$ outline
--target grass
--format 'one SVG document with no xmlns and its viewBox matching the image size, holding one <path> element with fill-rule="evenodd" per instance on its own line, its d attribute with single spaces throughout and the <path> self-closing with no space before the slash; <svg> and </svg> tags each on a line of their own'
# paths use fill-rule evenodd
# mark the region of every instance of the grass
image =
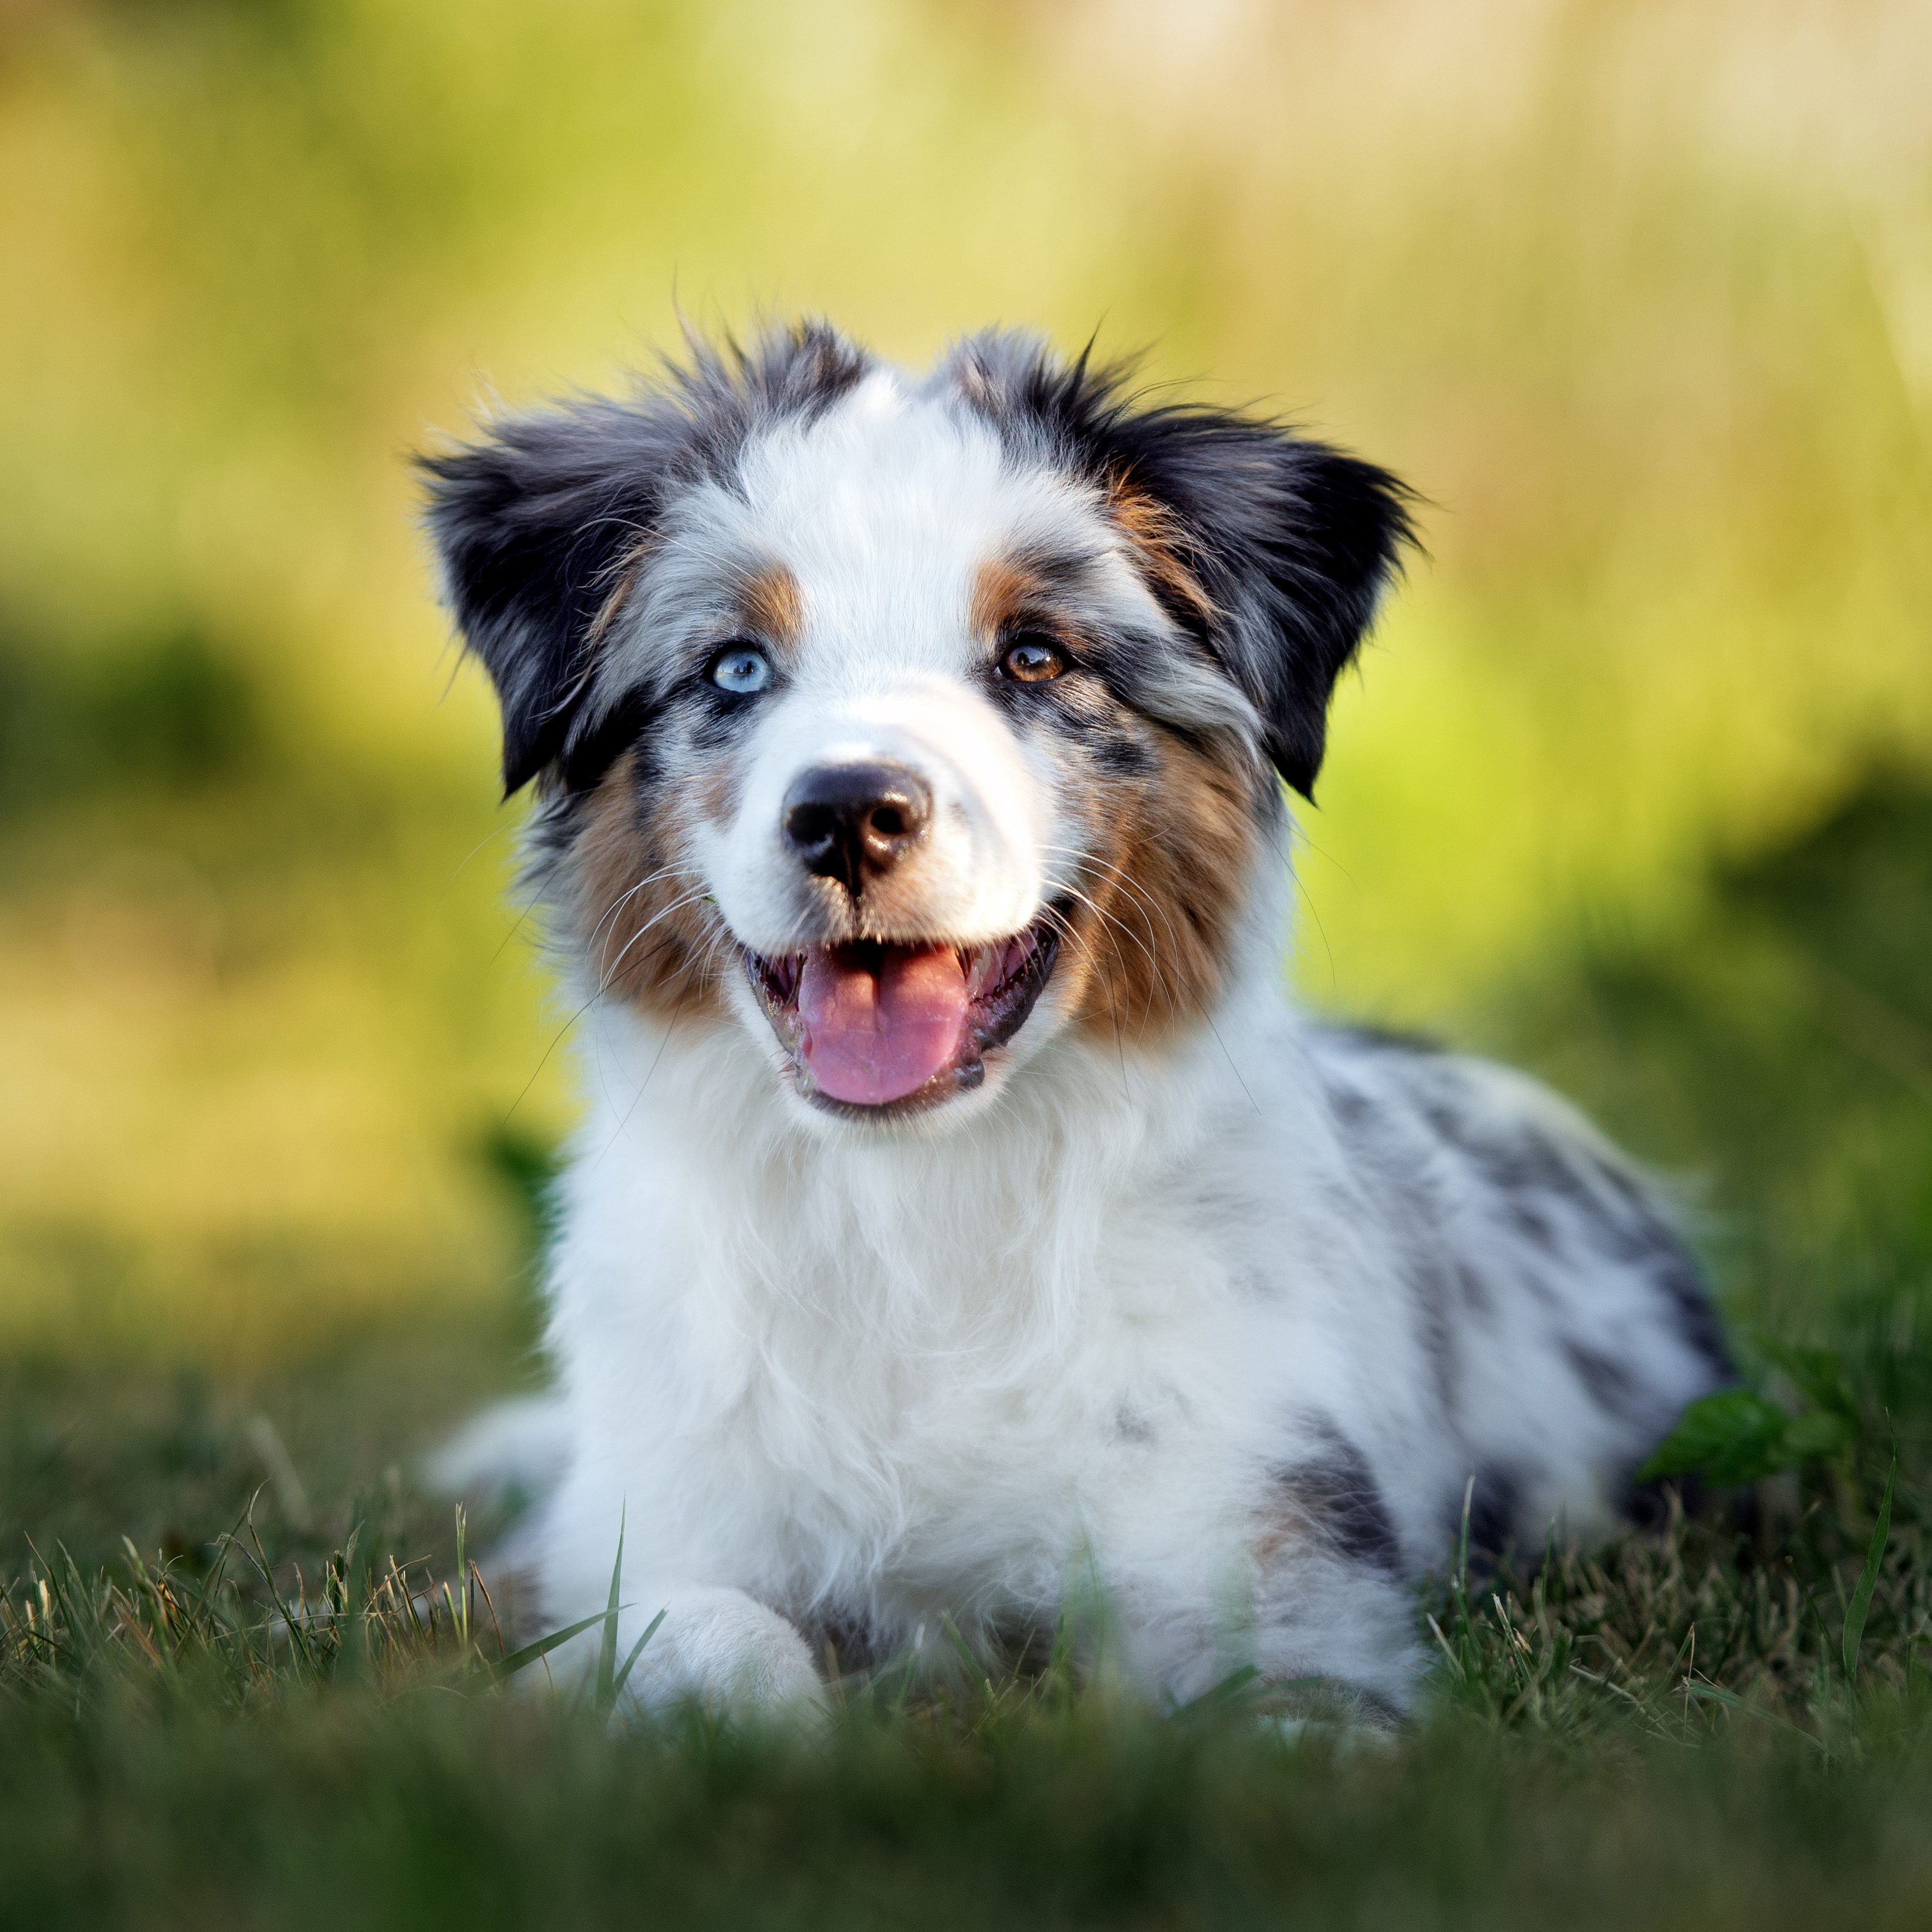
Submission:
<svg viewBox="0 0 1932 1932">
<path fill-rule="evenodd" d="M 1204 1708 L 1158 1714 L 1059 1670 L 911 1694 L 891 1676 L 849 1691 L 825 1731 L 807 1738 L 738 1727 L 700 1713 L 610 1736 L 593 1700 L 506 1690 L 489 1667 L 500 1653 L 478 1593 L 400 1578 L 361 1532 L 295 1597 L 252 1535 L 226 1545 L 218 1568 L 126 1562 L 111 1580 L 57 1560 L 13 1593 L 0 1630 L 0 1924 L 890 1926 L 1263 1924 L 1307 1912 L 1323 1924 L 1792 1925 L 1919 1923 L 1931 1896 L 1932 1686 L 1912 1656 L 1927 1627 L 1922 1528 L 1888 1542 L 1870 1619 L 1846 1674 L 1829 1599 L 1857 1558 L 1827 1510 L 1762 1564 L 1690 1528 L 1479 1595 L 1452 1585 L 1434 1607 L 1445 1659 L 1418 1726 L 1391 1746 L 1273 1724 L 1265 1693 L 1237 1684 Z"/>
<path fill-rule="evenodd" d="M 3 1911 L 20 1924 L 896 1926 L 1262 1924 L 1304 1914 L 1323 1925 L 1561 1922 L 1670 1927 L 1921 1923 L 1928 1883 L 1922 1708 L 1868 1712 L 1856 1756 L 1827 1763 L 1804 1742 L 1750 1732 L 1688 1744 L 1624 1736 L 1587 1753 L 1445 1714 L 1397 1754 L 1346 1753 L 1323 1741 L 1292 1744 L 1227 1715 L 1179 1722 L 1095 1703 L 962 1714 L 940 1722 L 860 1711 L 812 1746 L 736 1732 L 700 1720 L 608 1741 L 586 1716 L 514 1699 L 357 1690 L 288 1696 L 244 1719 L 202 1695 L 100 1697 L 81 1712 L 44 1705 L 10 1722 L 0 1785 L 9 1820 Z"/>
<path fill-rule="evenodd" d="M 506 1689 L 488 1602 L 460 1566 L 442 1586 L 392 1563 L 394 1522 L 361 1515 L 342 1547 L 306 1572 L 250 1528 L 161 1565 L 129 1551 L 111 1575 L 58 1558 L 31 1566 L 0 1610 L 0 1924 L 903 1925 L 1262 1924 L 1309 1912 L 1324 1924 L 1532 1924 L 1804 1926 L 1920 1922 L 1932 1893 L 1932 1684 L 1915 1652 L 1932 1634 L 1923 1521 L 1858 1540 L 1864 1496 L 1805 1478 L 1803 1513 L 1764 1548 L 1678 1520 L 1663 1534 L 1474 1589 L 1459 1575 L 1426 1606 L 1444 1657 L 1418 1726 L 1394 1744 L 1275 1724 L 1268 1691 L 1237 1681 L 1192 1708 L 1156 1713 L 1058 1664 L 1036 1675 L 916 1688 L 890 1670 L 846 1686 L 831 1724 L 806 1738 L 735 1726 L 702 1713 L 608 1733 L 604 1700 Z M 1847 1639 L 1862 1569 L 1871 1578 L 1870 1613 Z"/>
<path fill-rule="evenodd" d="M 1280 1724 L 1279 1693 L 1238 1681 L 1192 1710 L 1156 1711 L 1072 1666 L 919 1685 L 890 1670 L 844 1684 L 830 1725 L 807 1739 L 695 1713 L 608 1735 L 598 1700 L 505 1682 L 505 1641 L 470 1575 L 458 1523 L 410 1483 L 410 1452 L 514 1368 L 530 1332 L 518 1310 L 464 1336 L 394 1326 L 310 1363 L 224 1380 L 94 1362 L 13 1360 L 0 1386 L 0 1925 L 889 1925 L 1527 1924 L 1800 1927 L 1922 1924 L 1932 1906 L 1932 1339 L 1923 1320 L 1932 1276 L 1932 1138 L 1912 1052 L 1931 1018 L 1931 793 L 1881 772 L 1785 848 L 1713 873 L 1700 914 L 1665 943 L 1580 937 L 1571 962 L 1468 1023 L 1560 1076 L 1654 1154 L 1701 1162 L 1706 1233 L 1754 1393 L 1682 1437 L 1681 1462 L 1736 1482 L 1613 1547 L 1446 1576 L 1417 1604 L 1438 1660 L 1415 1725 L 1386 1745 Z M 489 1156 L 520 1186 L 541 1172 L 541 1150 L 520 1142 Z"/>
</svg>

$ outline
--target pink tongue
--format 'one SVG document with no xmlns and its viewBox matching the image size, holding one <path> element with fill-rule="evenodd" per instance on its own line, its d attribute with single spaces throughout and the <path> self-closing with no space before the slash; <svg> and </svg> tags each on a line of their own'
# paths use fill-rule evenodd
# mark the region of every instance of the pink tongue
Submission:
<svg viewBox="0 0 1932 1932">
<path fill-rule="evenodd" d="M 855 946 L 814 951 L 806 957 L 797 992 L 803 1059 L 820 1090 L 839 1101 L 876 1106 L 916 1091 L 958 1054 L 964 1028 L 968 1004 L 964 975 L 956 951 L 948 946 L 925 948 Z"/>
</svg>

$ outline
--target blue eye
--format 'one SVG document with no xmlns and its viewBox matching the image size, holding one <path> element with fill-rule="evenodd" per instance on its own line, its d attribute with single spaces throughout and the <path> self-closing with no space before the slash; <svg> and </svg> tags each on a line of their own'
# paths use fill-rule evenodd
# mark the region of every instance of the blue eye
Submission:
<svg viewBox="0 0 1932 1932">
<path fill-rule="evenodd" d="M 770 660 L 760 649 L 740 643 L 728 645 L 714 656 L 708 668 L 708 676 L 718 688 L 736 694 L 751 694 L 766 688 L 772 680 L 773 672 Z"/>
</svg>

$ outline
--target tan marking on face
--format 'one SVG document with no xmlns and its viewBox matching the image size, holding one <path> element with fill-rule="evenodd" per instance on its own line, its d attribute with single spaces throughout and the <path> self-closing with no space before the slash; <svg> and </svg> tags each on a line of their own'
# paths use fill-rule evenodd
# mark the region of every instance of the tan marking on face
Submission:
<svg viewBox="0 0 1932 1932">
<path fill-rule="evenodd" d="M 788 647 L 795 644 L 803 631 L 804 596 L 795 576 L 787 567 L 773 564 L 755 572 L 745 581 L 739 593 L 739 603 L 748 627 L 757 635 L 776 645 Z"/>
<path fill-rule="evenodd" d="M 982 562 L 976 573 L 969 608 L 969 622 L 974 634 L 988 644 L 998 640 L 1007 629 L 1039 614 L 1045 596 L 1045 587 L 1037 574 L 1008 559 L 993 558 Z"/>
<path fill-rule="evenodd" d="M 718 980 L 721 926 L 714 910 L 701 898 L 699 877 L 687 863 L 688 830 L 678 804 L 640 796 L 636 782 L 637 753 L 632 749 L 616 760 L 592 795 L 575 842 L 560 865 L 562 904 L 593 985 L 653 1018 L 687 1020 L 718 1017 L 725 1010 Z"/>
<path fill-rule="evenodd" d="M 1165 734 L 1159 740 L 1161 770 L 1154 778 L 1104 779 L 1090 788 L 1085 804 L 1094 855 L 1078 884 L 1091 904 L 1077 904 L 1057 973 L 1068 978 L 1076 1025 L 1103 1039 L 1155 1045 L 1174 1031 L 1198 1023 L 1222 992 L 1240 911 L 1246 896 L 1258 838 L 1253 777 Z"/>
<path fill-rule="evenodd" d="M 1170 514 L 1153 498 L 1126 483 L 1117 481 L 1108 490 L 1107 509 L 1116 526 L 1127 538 L 1144 575 L 1170 605 L 1182 609 L 1204 623 L 1214 615 L 1212 600 L 1181 558 L 1180 535 Z"/>
</svg>

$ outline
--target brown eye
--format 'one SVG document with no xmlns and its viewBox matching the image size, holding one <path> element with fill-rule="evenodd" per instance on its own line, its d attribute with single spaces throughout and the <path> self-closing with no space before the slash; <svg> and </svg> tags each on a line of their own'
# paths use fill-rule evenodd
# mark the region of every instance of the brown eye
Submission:
<svg viewBox="0 0 1932 1932">
<path fill-rule="evenodd" d="M 1007 651 L 1000 667 L 1005 675 L 1018 682 L 1031 683 L 1046 682 L 1060 676 L 1066 668 L 1066 662 L 1060 650 L 1042 638 L 1029 638 L 1015 644 Z"/>
</svg>

